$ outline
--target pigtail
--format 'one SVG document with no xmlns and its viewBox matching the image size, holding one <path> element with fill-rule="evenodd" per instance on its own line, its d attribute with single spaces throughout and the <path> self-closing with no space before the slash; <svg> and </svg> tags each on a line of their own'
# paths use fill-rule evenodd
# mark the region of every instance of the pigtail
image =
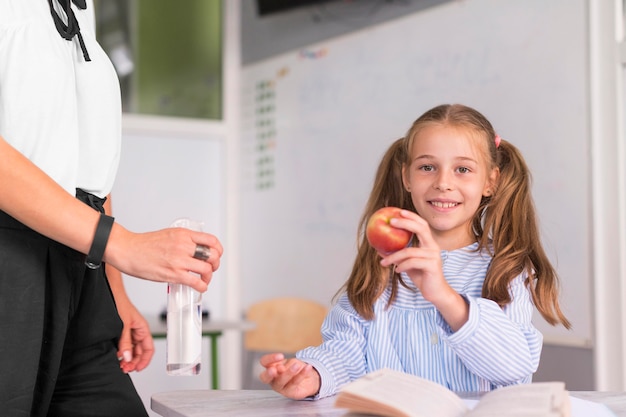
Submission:
<svg viewBox="0 0 626 417">
<path fill-rule="evenodd" d="M 367 240 L 365 232 L 367 223 L 371 215 L 377 210 L 386 206 L 392 206 L 414 211 L 414 207 L 409 193 L 405 190 L 402 179 L 402 165 L 405 161 L 405 150 L 404 137 L 395 141 L 386 152 L 381 160 L 375 176 L 372 190 L 364 211 L 359 221 L 357 243 L 357 255 L 347 282 L 335 295 L 335 299 L 345 290 L 349 300 L 354 308 L 364 319 L 369 320 L 374 318 L 373 306 L 377 298 L 382 294 L 388 283 L 389 268 L 383 268 L 380 264 L 380 257 Z M 392 303 L 396 296 L 398 289 L 398 285 L 404 284 L 400 278 L 399 274 L 395 273 L 392 279 L 391 296 L 388 305 Z"/>
<path fill-rule="evenodd" d="M 492 244 L 494 256 L 483 285 L 483 297 L 490 299 L 503 306 L 511 302 L 509 287 L 510 282 L 523 271 L 528 271 L 529 275 L 526 283 L 531 293 L 534 304 L 546 321 L 552 325 L 560 323 L 570 329 L 570 323 L 562 312 L 558 300 L 558 277 L 542 246 L 535 206 L 531 194 L 531 174 L 519 150 L 507 141 L 501 140 L 496 152 L 496 159 L 500 172 L 497 188 L 492 197 L 484 198 L 480 213 L 484 213 L 481 219 L 475 218 L 473 225 L 475 230 L 479 230 L 478 234 L 480 247 L 489 247 L 489 240 Z"/>
</svg>

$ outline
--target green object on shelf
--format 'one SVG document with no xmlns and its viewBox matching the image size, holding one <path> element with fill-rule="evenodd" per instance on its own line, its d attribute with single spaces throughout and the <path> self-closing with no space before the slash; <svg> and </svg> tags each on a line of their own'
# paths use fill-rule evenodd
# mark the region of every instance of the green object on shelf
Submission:
<svg viewBox="0 0 626 417">
<path fill-rule="evenodd" d="M 114 64 L 120 80 L 124 112 L 149 115 L 218 120 L 222 119 L 223 78 L 222 69 L 223 57 L 223 0 L 191 0 L 177 1 L 155 0 L 94 0 L 98 40 Z"/>
<path fill-rule="evenodd" d="M 222 119 L 222 2 L 218 0 L 185 0 L 184 2 L 159 0 L 137 0 L 135 15 L 136 28 L 134 32 L 135 55 L 137 64 L 133 82 L 131 105 L 135 113 L 210 119 Z"/>
</svg>

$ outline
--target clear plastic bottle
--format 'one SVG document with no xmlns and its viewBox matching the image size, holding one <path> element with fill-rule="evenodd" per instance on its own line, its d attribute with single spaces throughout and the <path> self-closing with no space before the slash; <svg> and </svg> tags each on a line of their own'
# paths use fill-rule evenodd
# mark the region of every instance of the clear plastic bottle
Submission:
<svg viewBox="0 0 626 417">
<path fill-rule="evenodd" d="M 170 284 L 168 286 L 167 317 L 167 335 L 166 370 L 169 375 L 199 375 L 201 367 L 202 335 L 202 319 L 201 294 L 190 287 L 180 284 Z M 170 227 L 182 227 L 198 231 L 202 231 L 202 223 L 185 218 L 174 220 Z"/>
</svg>

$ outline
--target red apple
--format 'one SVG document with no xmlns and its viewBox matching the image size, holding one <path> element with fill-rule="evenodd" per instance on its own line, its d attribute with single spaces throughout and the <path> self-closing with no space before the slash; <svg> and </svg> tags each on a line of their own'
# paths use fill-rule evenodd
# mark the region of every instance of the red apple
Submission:
<svg viewBox="0 0 626 417">
<path fill-rule="evenodd" d="M 401 209 L 396 207 L 383 207 L 375 212 L 370 218 L 366 226 L 366 236 L 371 246 L 383 255 L 387 255 L 391 253 L 404 248 L 410 241 L 412 233 L 406 230 L 394 227 L 390 224 L 390 220 L 395 217 L 400 217 L 400 213 Z"/>
</svg>

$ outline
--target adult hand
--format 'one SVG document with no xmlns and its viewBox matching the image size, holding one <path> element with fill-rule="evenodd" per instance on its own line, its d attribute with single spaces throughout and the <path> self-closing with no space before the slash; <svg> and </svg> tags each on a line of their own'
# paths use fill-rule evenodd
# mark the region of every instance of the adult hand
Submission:
<svg viewBox="0 0 626 417">
<path fill-rule="evenodd" d="M 145 233 L 131 233 L 115 222 L 111 233 L 104 257 L 105 261 L 127 274 L 152 281 L 178 283 L 189 286 L 200 292 L 206 291 L 214 273 L 219 267 L 223 248 L 218 238 L 211 234 L 192 230 L 185 228 L 168 228 L 157 231 Z M 209 257 L 205 260 L 193 257 L 199 244 L 208 248 L 210 253 Z"/>
<path fill-rule="evenodd" d="M 119 339 L 117 356 L 120 361 L 120 367 L 126 373 L 133 371 L 142 371 L 150 362 L 154 353 L 153 339 L 147 322 L 130 300 L 126 292 L 120 271 L 108 264 L 105 264 L 106 274 L 115 302 L 119 316 L 123 323 L 123 329 Z"/>
<path fill-rule="evenodd" d="M 140 371 L 146 368 L 152 359 L 154 352 L 154 348 L 153 339 L 147 321 L 131 303 L 121 308 L 118 305 L 118 312 L 124 324 L 123 330 L 118 345 L 118 358 L 120 358 L 120 368 L 126 373 L 134 371 Z"/>
</svg>

